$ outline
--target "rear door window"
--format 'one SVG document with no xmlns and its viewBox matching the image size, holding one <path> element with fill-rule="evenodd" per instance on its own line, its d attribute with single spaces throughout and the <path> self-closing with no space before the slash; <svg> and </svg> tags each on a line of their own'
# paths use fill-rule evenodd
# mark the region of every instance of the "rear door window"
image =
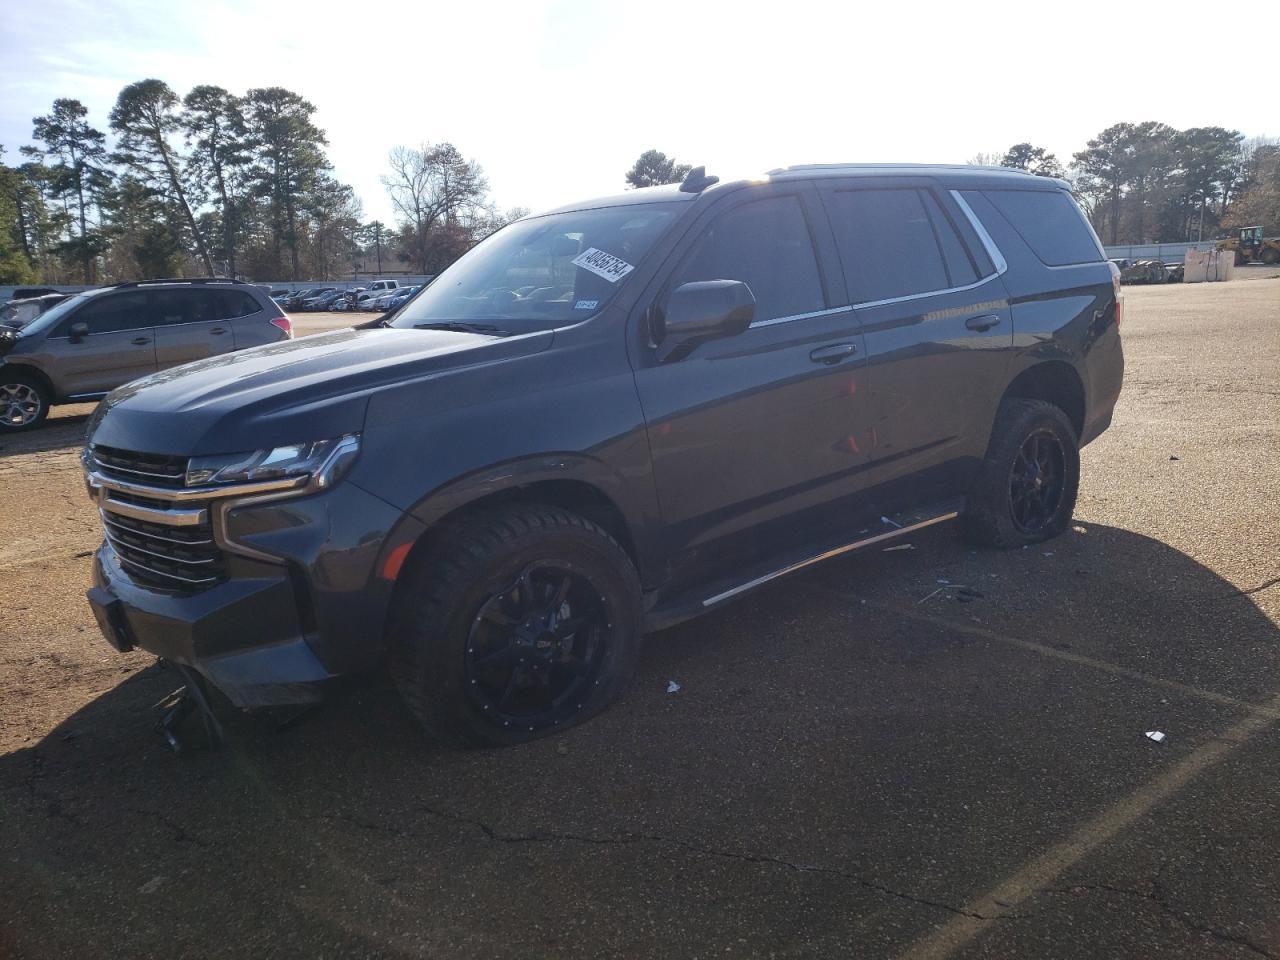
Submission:
<svg viewBox="0 0 1280 960">
<path fill-rule="evenodd" d="M 779 196 L 750 201 L 717 217 L 697 242 L 691 254 L 677 274 L 673 287 L 683 283 L 718 279 L 743 281 L 748 285 L 756 300 L 755 322 L 773 320 L 824 310 L 826 304 L 812 237 L 802 205 L 796 196 Z"/>
<path fill-rule="evenodd" d="M 215 298 L 221 291 L 183 289 L 152 290 L 153 306 L 156 325 L 163 326 L 213 321 L 219 319 L 219 305 Z"/>
<path fill-rule="evenodd" d="M 987 190 L 982 193 L 1006 219 L 1043 263 L 1052 267 L 1103 261 L 1104 255 L 1091 228 L 1073 199 L 1063 190 Z"/>
<path fill-rule="evenodd" d="M 927 190 L 920 190 L 919 194 L 932 224 L 937 241 L 941 251 L 951 287 L 965 286 L 977 282 L 979 276 L 977 268 L 969 252 L 961 240 L 954 225 L 931 192 Z"/>
<path fill-rule="evenodd" d="M 834 190 L 827 193 L 834 233 L 852 299 L 856 303 L 866 303 L 943 290 L 951 286 L 935 230 L 917 189 L 893 189 Z"/>
</svg>

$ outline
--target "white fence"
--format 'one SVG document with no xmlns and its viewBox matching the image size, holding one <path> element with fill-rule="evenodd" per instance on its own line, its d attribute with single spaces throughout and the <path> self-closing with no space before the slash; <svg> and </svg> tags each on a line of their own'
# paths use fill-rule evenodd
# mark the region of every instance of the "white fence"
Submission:
<svg viewBox="0 0 1280 960">
<path fill-rule="evenodd" d="M 1183 263 L 1186 250 L 1209 250 L 1215 248 L 1215 240 L 1190 243 L 1161 243 L 1106 246 L 1105 249 L 1108 259 L 1157 259 L 1170 263 Z"/>
</svg>

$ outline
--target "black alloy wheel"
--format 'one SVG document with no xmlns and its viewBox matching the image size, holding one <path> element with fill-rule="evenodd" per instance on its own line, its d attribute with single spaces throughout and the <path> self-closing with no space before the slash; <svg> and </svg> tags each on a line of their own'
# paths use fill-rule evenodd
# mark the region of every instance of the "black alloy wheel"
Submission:
<svg viewBox="0 0 1280 960">
<path fill-rule="evenodd" d="M 1066 457 L 1060 437 L 1052 430 L 1040 429 L 1028 436 L 1015 457 L 1010 473 L 1009 490 L 1010 507 L 1014 523 L 1021 532 L 1037 535 L 1057 515 L 1064 494 Z"/>
<path fill-rule="evenodd" d="M 564 561 L 547 560 L 530 563 L 506 589 L 483 602 L 472 623 L 465 653 L 465 676 L 468 695 L 492 722 L 533 732 L 560 724 L 580 710 L 599 677 L 612 624 L 605 599 L 592 584 L 586 572 Z"/>
</svg>

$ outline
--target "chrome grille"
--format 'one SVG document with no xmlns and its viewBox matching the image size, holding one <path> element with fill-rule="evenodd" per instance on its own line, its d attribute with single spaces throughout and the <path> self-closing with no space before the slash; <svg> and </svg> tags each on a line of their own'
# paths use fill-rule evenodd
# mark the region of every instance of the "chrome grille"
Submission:
<svg viewBox="0 0 1280 960">
<path fill-rule="evenodd" d="M 134 452 L 106 446 L 94 445 L 91 449 L 91 456 L 98 470 L 105 476 L 129 483 L 166 488 L 180 488 L 184 486 L 188 461 L 186 457 Z"/>
<path fill-rule="evenodd" d="M 216 544 L 208 521 L 192 526 L 173 526 L 145 521 L 111 512 L 108 499 L 101 513 L 106 536 L 117 556 L 132 577 L 149 585 L 171 590 L 189 591 L 207 588 L 226 579 L 225 558 Z"/>
<path fill-rule="evenodd" d="M 98 498 L 105 536 L 125 572 L 136 582 L 157 589 L 188 593 L 205 589 L 226 579 L 226 558 L 214 539 L 208 501 L 195 502 L 178 499 L 175 491 L 184 487 L 187 459 L 180 457 L 141 453 L 96 445 L 91 450 L 92 469 L 101 479 Z"/>
</svg>

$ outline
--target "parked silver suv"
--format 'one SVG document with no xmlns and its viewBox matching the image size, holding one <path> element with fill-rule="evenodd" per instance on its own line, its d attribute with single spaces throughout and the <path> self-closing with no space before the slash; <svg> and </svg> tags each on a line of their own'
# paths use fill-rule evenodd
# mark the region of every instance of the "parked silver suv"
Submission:
<svg viewBox="0 0 1280 960">
<path fill-rule="evenodd" d="M 0 434 L 34 428 L 44 419 L 53 404 L 93 401 L 120 385 L 157 371 L 207 357 L 292 338 L 290 321 L 264 291 L 244 282 L 227 279 L 160 280 L 126 283 L 79 294 L 60 303 L 18 330 L 0 327 Z"/>
</svg>

